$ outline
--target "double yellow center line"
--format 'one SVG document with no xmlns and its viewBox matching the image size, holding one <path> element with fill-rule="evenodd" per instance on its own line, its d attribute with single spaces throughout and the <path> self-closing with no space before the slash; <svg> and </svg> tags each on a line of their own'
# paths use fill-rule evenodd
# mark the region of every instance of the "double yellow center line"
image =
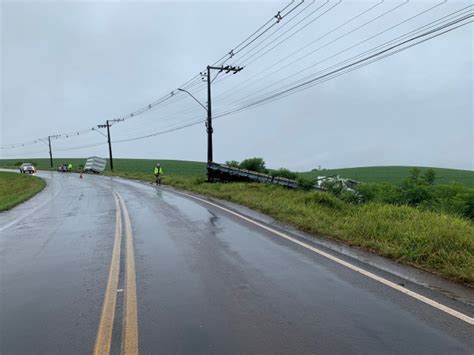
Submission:
<svg viewBox="0 0 474 355">
<path fill-rule="evenodd" d="M 122 353 L 127 355 L 130 354 L 138 354 L 138 333 L 137 310 L 136 277 L 132 230 L 128 210 L 120 195 L 114 191 L 114 195 L 116 210 L 116 221 L 115 236 L 111 262 L 106 290 L 103 303 L 94 349 L 94 354 L 109 354 L 112 340 L 112 333 L 115 314 L 118 287 L 120 270 L 120 260 L 123 229 L 125 231 L 125 246 L 126 252 L 124 298 L 124 310 L 122 326 Z"/>
</svg>

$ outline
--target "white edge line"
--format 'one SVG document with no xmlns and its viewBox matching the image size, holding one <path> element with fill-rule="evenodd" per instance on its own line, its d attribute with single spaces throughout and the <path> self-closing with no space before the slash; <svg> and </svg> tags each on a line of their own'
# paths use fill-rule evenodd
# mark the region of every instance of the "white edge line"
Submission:
<svg viewBox="0 0 474 355">
<path fill-rule="evenodd" d="M 168 189 L 168 190 L 200 201 L 225 211 L 246 221 L 292 242 L 312 251 L 333 261 L 365 276 L 403 293 L 415 299 L 431 306 L 465 322 L 471 325 L 474 325 L 474 318 L 471 317 L 422 295 L 413 291 L 407 289 L 395 283 L 366 270 L 352 264 L 319 249 L 302 242 L 290 236 L 251 219 L 234 211 L 209 201 L 189 194 L 174 190 Z"/>
</svg>

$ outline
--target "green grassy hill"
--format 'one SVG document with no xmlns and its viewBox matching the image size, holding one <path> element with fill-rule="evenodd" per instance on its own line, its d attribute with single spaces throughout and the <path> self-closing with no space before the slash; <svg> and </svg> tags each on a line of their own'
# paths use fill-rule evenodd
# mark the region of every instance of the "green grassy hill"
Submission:
<svg viewBox="0 0 474 355">
<path fill-rule="evenodd" d="M 402 166 L 381 166 L 379 167 L 367 167 L 336 169 L 326 169 L 318 171 L 304 172 L 299 173 L 303 176 L 310 178 L 315 178 L 318 176 L 340 175 L 341 177 L 350 178 L 363 182 L 390 182 L 398 185 L 405 177 L 409 176 L 410 171 L 414 167 Z M 164 170 L 166 175 L 171 175 L 204 177 L 206 173 L 206 164 L 203 162 L 172 160 L 159 160 Z M 437 168 L 433 168 L 437 176 L 437 183 L 442 184 L 447 183 L 456 182 L 468 187 L 474 187 L 474 171 Z M 116 171 L 152 173 L 154 166 L 158 160 L 141 159 L 122 159 L 118 158 L 114 160 L 114 167 Z M 21 160 L 17 159 L 4 160 L 0 160 L 0 167 L 13 167 L 16 162 L 36 162 L 38 169 L 49 169 L 49 159 L 41 158 L 34 158 Z M 53 160 L 55 168 L 64 162 L 71 162 L 75 169 L 81 164 L 85 164 L 85 159 L 71 158 L 59 158 Z M 423 172 L 429 167 L 420 167 Z"/>
<path fill-rule="evenodd" d="M 395 184 L 399 184 L 405 177 L 409 176 L 410 172 L 414 167 L 404 166 L 381 166 L 379 167 L 366 167 L 335 169 L 326 169 L 300 173 L 301 175 L 310 178 L 315 178 L 318 176 L 340 175 L 342 177 L 349 178 L 363 182 L 389 182 Z M 438 168 L 432 168 L 436 173 L 436 182 L 439 184 L 444 184 L 454 182 L 456 182 L 468 187 L 474 187 L 474 171 Z M 424 173 L 429 167 L 419 167 Z"/>
<path fill-rule="evenodd" d="M 153 174 L 154 165 L 159 161 L 164 169 L 165 174 L 185 176 L 205 176 L 206 172 L 206 164 L 203 162 L 188 161 L 172 160 L 160 160 L 138 159 L 128 159 L 114 158 L 114 170 L 118 171 L 135 172 L 141 172 Z M 14 167 L 15 163 L 24 162 L 36 163 L 39 170 L 43 170 L 50 169 L 50 161 L 46 158 L 32 158 L 23 160 L 15 159 L 0 159 L 0 167 Z M 86 160 L 85 158 L 58 158 L 53 160 L 53 166 L 56 168 L 63 163 L 67 163 L 72 162 L 74 171 L 80 164 L 84 165 Z"/>
</svg>

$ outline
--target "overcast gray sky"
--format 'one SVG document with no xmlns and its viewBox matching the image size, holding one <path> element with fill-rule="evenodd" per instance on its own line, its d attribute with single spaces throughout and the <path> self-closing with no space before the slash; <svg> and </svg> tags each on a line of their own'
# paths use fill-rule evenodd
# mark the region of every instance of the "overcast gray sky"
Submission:
<svg viewBox="0 0 474 355">
<path fill-rule="evenodd" d="M 131 112 L 170 92 L 226 53 L 284 7 L 284 2 L 193 2 L 1 1 L 1 144 L 18 143 L 58 133 L 85 129 Z M 297 170 L 307 170 L 320 166 L 327 168 L 381 165 L 415 165 L 473 169 L 473 23 L 385 59 L 279 100 L 214 120 L 214 161 L 239 160 L 253 156 L 264 157 L 269 167 L 286 167 Z M 352 22 L 311 45 L 285 62 L 281 60 L 337 26 L 375 5 L 377 1 L 343 2 L 298 32 L 299 28 L 336 2 L 307 1 L 291 15 L 301 14 L 274 34 L 268 41 L 294 26 L 295 35 L 236 75 L 223 74 L 213 83 L 214 110 L 216 114 L 247 100 L 329 66 L 471 4 L 473 2 L 412 1 L 357 30 L 359 26 L 403 3 L 399 1 L 387 1 Z M 206 141 L 205 128 L 203 124 L 146 139 L 114 144 L 114 157 L 165 159 L 206 160 Z M 175 127 L 205 117 L 205 111 L 189 97 L 181 93 L 166 105 L 112 127 L 113 140 L 135 137 Z M 56 157 L 108 156 L 107 145 L 83 149 L 65 150 L 72 147 L 104 142 L 104 137 L 93 131 L 78 137 L 53 141 Z M 47 147 L 42 142 L 21 148 L 1 150 L 2 157 L 19 156 L 48 157 Z M 205 82 L 189 89 L 205 104 Z M 346 49 L 393 25 L 392 30 L 351 49 Z M 245 65 L 248 58 L 237 56 L 226 64 Z M 399 26 L 396 24 L 438 4 L 435 8 Z M 283 66 L 300 55 L 318 50 L 292 65 Z M 285 23 L 285 19 L 270 31 L 268 35 Z M 308 71 L 295 74 L 309 66 Z"/>
</svg>

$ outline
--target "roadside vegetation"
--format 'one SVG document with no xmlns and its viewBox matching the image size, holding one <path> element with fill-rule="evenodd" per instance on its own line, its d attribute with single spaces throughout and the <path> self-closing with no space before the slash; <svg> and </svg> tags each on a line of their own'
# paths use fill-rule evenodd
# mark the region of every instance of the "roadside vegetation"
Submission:
<svg viewBox="0 0 474 355">
<path fill-rule="evenodd" d="M 314 234 L 342 241 L 350 245 L 359 247 L 416 267 L 435 273 L 452 280 L 474 286 L 474 222 L 456 215 L 404 205 L 387 204 L 383 202 L 371 201 L 361 204 L 355 204 L 344 201 L 331 193 L 299 190 L 290 190 L 279 186 L 251 183 L 207 183 L 204 178 L 181 177 L 165 175 L 163 183 L 181 189 L 241 204 L 269 215 L 280 221 L 291 224 L 301 230 Z M 151 182 L 155 181 L 153 175 L 140 172 L 116 172 L 107 174 Z"/>
<path fill-rule="evenodd" d="M 420 210 L 446 213 L 469 219 L 474 222 L 474 188 L 469 188 L 457 183 L 439 185 L 435 184 L 436 178 L 436 172 L 432 169 L 428 169 L 423 175 L 420 169 L 415 168 L 411 170 L 410 175 L 403 180 L 401 184 L 397 185 L 386 183 L 361 184 L 356 188 L 361 195 L 364 202 L 373 202 L 396 205 L 400 206 L 405 205 L 415 207 Z"/>
<path fill-rule="evenodd" d="M 46 185 L 45 181 L 37 177 L 24 174 L 5 172 L 0 172 L 0 212 L 10 209 L 32 197 L 43 189 Z"/>
<path fill-rule="evenodd" d="M 308 172 L 299 173 L 304 177 L 313 179 L 319 176 L 324 176 L 339 175 L 343 177 L 348 178 L 367 183 L 391 183 L 396 185 L 401 184 L 404 179 L 408 176 L 414 167 L 406 166 L 379 166 L 375 167 L 364 167 L 337 169 L 314 169 Z M 470 170 L 466 170 L 439 168 L 431 168 L 435 173 L 437 178 L 435 184 L 446 184 L 457 183 L 467 187 L 474 187 L 474 171 Z M 425 172 L 429 167 L 417 167 Z"/>
</svg>

